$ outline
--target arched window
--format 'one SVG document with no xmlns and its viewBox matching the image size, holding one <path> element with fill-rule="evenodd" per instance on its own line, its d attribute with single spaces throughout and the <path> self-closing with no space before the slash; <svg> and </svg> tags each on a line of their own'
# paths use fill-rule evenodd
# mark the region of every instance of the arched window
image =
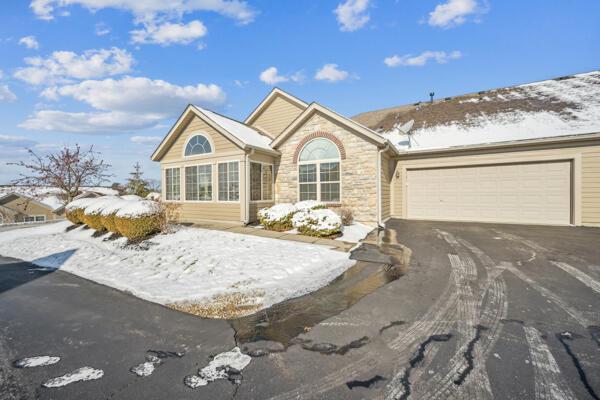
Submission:
<svg viewBox="0 0 600 400">
<path fill-rule="evenodd" d="M 317 138 L 307 143 L 301 151 L 299 157 L 299 201 L 316 200 L 324 202 L 339 203 L 341 199 L 340 153 L 336 145 L 330 140 L 323 138 Z"/>
<path fill-rule="evenodd" d="M 323 160 L 336 159 L 340 159 L 339 151 L 336 145 L 331 141 L 327 139 L 323 138 L 316 138 L 305 145 L 301 152 L 299 157 L 299 161 Z"/>
<path fill-rule="evenodd" d="M 207 138 L 203 135 L 194 135 L 188 142 L 186 146 L 184 155 L 188 156 L 212 153 L 211 145 Z"/>
</svg>

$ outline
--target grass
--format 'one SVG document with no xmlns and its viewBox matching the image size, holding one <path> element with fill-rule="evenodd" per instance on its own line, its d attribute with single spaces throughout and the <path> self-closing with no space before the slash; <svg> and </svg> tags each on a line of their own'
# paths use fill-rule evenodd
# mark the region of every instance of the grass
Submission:
<svg viewBox="0 0 600 400">
<path fill-rule="evenodd" d="M 225 319 L 233 319 L 252 314 L 262 308 L 262 304 L 257 302 L 258 298 L 263 296 L 264 292 L 257 290 L 245 293 L 239 292 L 214 296 L 209 301 L 201 303 L 178 303 L 166 304 L 167 307 L 183 312 L 206 318 Z"/>
</svg>

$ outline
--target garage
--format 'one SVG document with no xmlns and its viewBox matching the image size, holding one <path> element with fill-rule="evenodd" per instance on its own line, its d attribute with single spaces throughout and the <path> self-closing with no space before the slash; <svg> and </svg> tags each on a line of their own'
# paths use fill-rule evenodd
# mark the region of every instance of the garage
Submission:
<svg viewBox="0 0 600 400">
<path fill-rule="evenodd" d="M 551 224 L 566 225 L 572 222 L 571 190 L 572 184 L 571 161 L 546 162 L 482 165 L 458 167 L 406 169 L 406 214 L 409 219 L 420 219 L 514 223 Z"/>
</svg>

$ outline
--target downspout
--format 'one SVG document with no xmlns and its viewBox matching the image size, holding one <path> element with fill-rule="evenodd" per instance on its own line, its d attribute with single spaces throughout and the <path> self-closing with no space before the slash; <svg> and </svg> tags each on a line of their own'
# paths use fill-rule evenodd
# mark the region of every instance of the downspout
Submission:
<svg viewBox="0 0 600 400">
<path fill-rule="evenodd" d="M 244 162 L 245 170 L 245 187 L 244 222 L 243 220 L 244 225 L 248 225 L 250 222 L 250 168 L 249 155 L 254 154 L 254 149 L 251 149 L 250 152 L 245 152 L 245 164 Z"/>
<path fill-rule="evenodd" d="M 377 223 L 378 227 L 382 228 L 386 227 L 382 220 L 382 192 L 381 173 L 382 163 L 381 161 L 382 153 L 386 152 L 389 148 L 389 143 L 386 143 L 384 149 L 378 150 L 377 157 L 377 171 L 376 180 L 377 202 Z"/>
</svg>

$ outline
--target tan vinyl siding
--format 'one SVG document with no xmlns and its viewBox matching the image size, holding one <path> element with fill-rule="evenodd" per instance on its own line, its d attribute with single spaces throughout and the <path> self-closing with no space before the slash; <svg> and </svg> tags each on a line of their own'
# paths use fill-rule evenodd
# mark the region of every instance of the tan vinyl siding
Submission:
<svg viewBox="0 0 600 400">
<path fill-rule="evenodd" d="M 582 159 L 582 218 L 585 223 L 592 225 L 600 225 L 600 149 L 596 149 L 584 152 Z"/>
<path fill-rule="evenodd" d="M 3 202 L 2 206 L 12 210 L 17 214 L 15 216 L 16 222 L 21 222 L 24 215 L 30 216 L 43 215 L 45 216 L 47 221 L 61 218 L 53 213 L 49 207 L 45 207 L 33 201 L 31 201 L 26 198 L 18 196 L 11 196 Z"/>
<path fill-rule="evenodd" d="M 573 223 L 577 225 L 600 225 L 600 141 L 596 140 L 580 145 L 576 143 L 562 144 L 551 144 L 516 145 L 508 149 L 495 149 L 491 150 L 481 149 L 457 153 L 417 154 L 399 156 L 392 182 L 393 217 L 407 218 L 407 211 L 405 183 L 407 169 L 468 166 L 483 165 L 497 165 L 509 163 L 543 162 L 550 161 L 571 161 L 573 165 L 572 184 Z"/>
<path fill-rule="evenodd" d="M 199 223 L 205 221 L 217 221 L 240 222 L 240 203 L 200 202 L 182 202 L 178 210 L 179 217 L 178 218 L 179 222 L 184 222 Z M 213 188 L 213 195 L 216 194 Z"/>
<path fill-rule="evenodd" d="M 174 141 L 161 160 L 161 162 L 177 162 L 183 159 L 184 146 L 186 145 L 189 138 L 194 135 L 200 133 L 208 137 L 209 141 L 214 145 L 213 152 L 213 156 L 221 154 L 234 153 L 244 153 L 241 149 L 228 139 L 206 123 L 196 116 L 194 116 L 190 122 L 183 128 L 180 134 L 176 135 Z"/>
<path fill-rule="evenodd" d="M 295 119 L 301 114 L 304 109 L 281 96 L 276 96 L 262 113 L 256 118 L 254 120 L 251 125 L 266 134 L 274 138 L 278 135 Z"/>
<path fill-rule="evenodd" d="M 393 171 L 391 170 L 393 162 L 388 155 L 384 152 L 381 159 L 381 183 L 382 199 L 381 203 L 382 207 L 382 211 L 381 216 L 383 220 L 388 219 L 391 215 L 391 182 Z"/>
</svg>

